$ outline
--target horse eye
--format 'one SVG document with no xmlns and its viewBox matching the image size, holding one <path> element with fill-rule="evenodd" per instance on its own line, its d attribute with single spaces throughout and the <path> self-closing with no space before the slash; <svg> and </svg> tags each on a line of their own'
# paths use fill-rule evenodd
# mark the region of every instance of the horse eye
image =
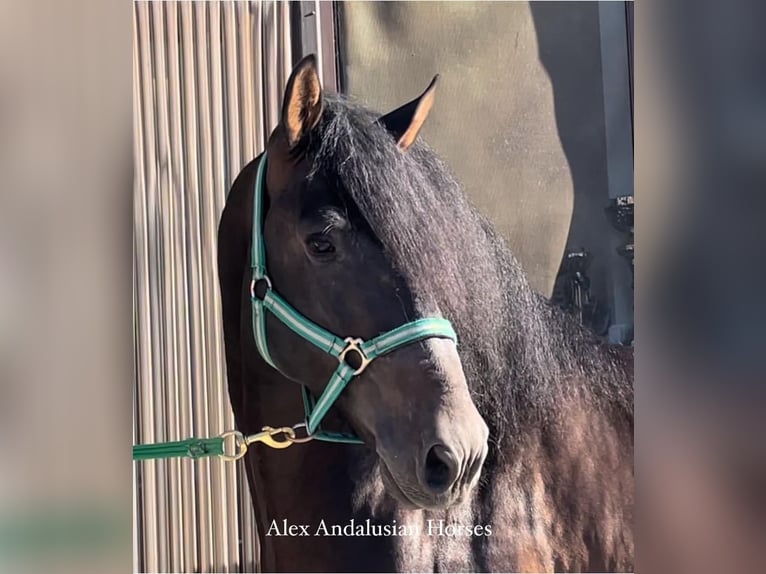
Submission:
<svg viewBox="0 0 766 574">
<path fill-rule="evenodd" d="M 325 235 L 311 235 L 307 241 L 307 245 L 311 253 L 315 255 L 327 255 L 335 252 L 335 248 L 331 241 Z"/>
</svg>

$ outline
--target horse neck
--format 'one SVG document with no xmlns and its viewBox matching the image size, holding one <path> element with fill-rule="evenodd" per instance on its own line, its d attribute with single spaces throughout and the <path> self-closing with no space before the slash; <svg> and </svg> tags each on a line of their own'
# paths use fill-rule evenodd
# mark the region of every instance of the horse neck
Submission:
<svg viewBox="0 0 766 574">
<path fill-rule="evenodd" d="M 507 536 L 508 542 L 495 557 L 497 563 L 518 571 L 632 571 L 632 520 L 633 462 L 632 423 L 619 410 L 599 409 L 588 403 L 573 400 L 561 406 L 562 412 L 558 420 L 525 425 L 517 429 L 515 439 L 504 442 L 485 470 L 486 492 L 483 499 L 484 511 L 496 525 L 500 514 L 505 517 L 497 526 L 497 537 Z M 559 528 L 548 528 L 555 523 Z"/>
</svg>

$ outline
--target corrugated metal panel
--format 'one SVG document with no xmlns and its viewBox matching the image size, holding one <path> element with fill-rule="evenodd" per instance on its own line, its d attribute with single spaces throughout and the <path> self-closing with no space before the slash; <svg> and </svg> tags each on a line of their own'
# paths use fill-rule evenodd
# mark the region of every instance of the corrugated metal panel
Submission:
<svg viewBox="0 0 766 574">
<path fill-rule="evenodd" d="M 135 441 L 148 443 L 197 436 L 212 436 L 234 426 L 227 394 L 215 255 L 217 222 L 230 184 L 241 168 L 262 150 L 266 137 L 277 121 L 282 89 L 291 69 L 289 5 L 285 2 L 191 3 L 134 3 L 134 142 L 135 166 L 134 219 Z M 147 462 L 135 465 L 134 556 L 136 570 L 157 572 L 250 571 L 257 569 L 258 554 L 253 513 L 242 465 L 206 459 Z"/>
</svg>

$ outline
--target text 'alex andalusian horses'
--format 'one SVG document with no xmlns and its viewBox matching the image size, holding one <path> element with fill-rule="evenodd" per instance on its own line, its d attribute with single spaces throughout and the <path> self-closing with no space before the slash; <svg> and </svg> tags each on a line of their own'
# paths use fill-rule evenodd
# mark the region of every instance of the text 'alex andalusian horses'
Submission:
<svg viewBox="0 0 766 574">
<path fill-rule="evenodd" d="M 238 428 L 248 435 L 267 425 L 297 425 L 316 439 L 287 449 L 250 448 L 245 460 L 258 523 L 263 569 L 287 571 L 534 571 L 631 570 L 633 566 L 633 401 L 631 352 L 607 346 L 533 292 L 517 262 L 487 221 L 470 206 L 451 174 L 417 137 L 433 103 L 436 80 L 419 98 L 383 116 L 322 92 L 313 56 L 299 62 L 286 87 L 281 119 L 261 156 L 245 167 L 233 183 L 220 224 L 218 254 L 230 396 Z"/>
</svg>

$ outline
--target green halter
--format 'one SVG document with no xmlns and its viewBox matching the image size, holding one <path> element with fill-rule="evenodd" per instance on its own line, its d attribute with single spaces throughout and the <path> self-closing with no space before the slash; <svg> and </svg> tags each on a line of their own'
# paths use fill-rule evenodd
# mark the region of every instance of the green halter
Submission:
<svg viewBox="0 0 766 574">
<path fill-rule="evenodd" d="M 341 338 L 306 318 L 275 292 L 267 275 L 264 239 L 262 231 L 264 185 L 267 160 L 265 151 L 258 166 L 254 192 L 251 262 L 253 276 L 251 284 L 252 320 L 255 342 L 260 354 L 267 363 L 279 371 L 269 352 L 266 333 L 266 311 L 270 313 L 302 338 L 337 359 L 339 363 L 321 396 L 315 401 L 305 385 L 302 387 L 306 417 L 305 425 L 308 435 L 315 439 L 332 442 L 362 444 L 361 440 L 352 435 L 322 431 L 319 424 L 353 377 L 360 376 L 373 360 L 411 343 L 433 337 L 449 339 L 456 343 L 457 337 L 449 321 L 442 318 L 424 318 L 409 322 L 367 341 L 351 337 Z"/>
</svg>

